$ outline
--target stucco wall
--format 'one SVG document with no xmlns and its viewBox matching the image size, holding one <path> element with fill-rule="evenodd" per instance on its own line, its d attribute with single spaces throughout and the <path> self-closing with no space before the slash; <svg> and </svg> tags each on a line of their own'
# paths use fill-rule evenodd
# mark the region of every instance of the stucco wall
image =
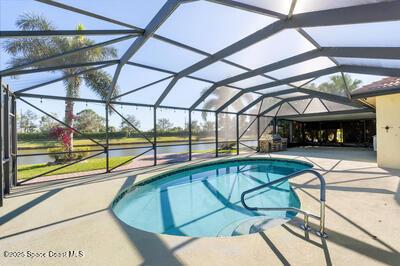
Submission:
<svg viewBox="0 0 400 266">
<path fill-rule="evenodd" d="M 391 168 L 400 169 L 400 94 L 389 95 L 376 97 L 376 107 L 377 129 L 377 159 L 379 167 L 386 167 Z M 388 130 L 385 129 L 386 126 L 390 126 Z"/>
</svg>

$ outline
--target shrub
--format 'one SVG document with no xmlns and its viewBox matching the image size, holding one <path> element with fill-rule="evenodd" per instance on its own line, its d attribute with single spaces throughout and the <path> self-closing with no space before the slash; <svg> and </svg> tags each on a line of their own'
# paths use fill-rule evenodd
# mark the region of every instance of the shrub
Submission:
<svg viewBox="0 0 400 266">
<path fill-rule="evenodd" d="M 55 162 L 59 163 L 81 159 L 89 155 L 91 149 L 88 147 L 84 147 L 74 148 L 74 152 L 68 153 L 64 153 L 65 149 L 61 147 L 57 148 L 50 148 L 49 147 L 48 152 L 52 154 L 48 155 L 53 158 L 54 158 Z"/>
<path fill-rule="evenodd" d="M 223 143 L 219 145 L 219 150 L 232 150 L 236 144 L 236 142 L 225 142 L 227 143 Z"/>
</svg>

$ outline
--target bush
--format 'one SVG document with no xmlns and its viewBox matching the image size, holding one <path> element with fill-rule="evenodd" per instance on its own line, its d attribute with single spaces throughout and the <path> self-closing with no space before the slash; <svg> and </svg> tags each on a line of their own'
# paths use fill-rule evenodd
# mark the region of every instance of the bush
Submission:
<svg viewBox="0 0 400 266">
<path fill-rule="evenodd" d="M 225 142 L 227 143 L 223 143 L 219 145 L 219 150 L 232 150 L 236 144 L 236 142 Z"/>
<path fill-rule="evenodd" d="M 80 147 L 74 148 L 74 152 L 70 153 L 64 153 L 65 149 L 61 147 L 57 148 L 50 148 L 49 147 L 48 152 L 52 154 L 48 155 L 53 158 L 54 158 L 55 162 L 59 163 L 81 159 L 89 155 L 91 149 L 88 147 Z"/>
</svg>

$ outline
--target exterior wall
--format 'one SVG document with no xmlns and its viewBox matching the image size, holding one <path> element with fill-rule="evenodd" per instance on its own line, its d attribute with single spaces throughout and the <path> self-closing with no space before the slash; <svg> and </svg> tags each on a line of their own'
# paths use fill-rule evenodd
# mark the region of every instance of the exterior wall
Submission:
<svg viewBox="0 0 400 266">
<path fill-rule="evenodd" d="M 389 95 L 376 97 L 376 107 L 377 129 L 377 161 L 379 166 L 382 167 L 400 169 L 400 94 L 393 94 Z M 390 126 L 389 130 L 384 129 L 386 126 Z"/>
</svg>

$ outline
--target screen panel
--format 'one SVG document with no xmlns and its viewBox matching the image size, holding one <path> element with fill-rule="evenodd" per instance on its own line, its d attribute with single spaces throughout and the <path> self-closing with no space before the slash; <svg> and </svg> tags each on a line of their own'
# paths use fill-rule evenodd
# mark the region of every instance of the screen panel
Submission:
<svg viewBox="0 0 400 266">
<path fill-rule="evenodd" d="M 316 98 L 314 98 L 308 106 L 304 113 L 308 114 L 311 113 L 317 113 L 326 112 L 328 111 L 324 106 L 320 100 Z"/>
<path fill-rule="evenodd" d="M 298 112 L 301 114 L 304 113 L 305 110 L 308 106 L 312 100 L 313 99 L 304 99 L 302 100 L 290 101 L 291 106 Z"/>
<path fill-rule="evenodd" d="M 233 97 L 238 93 L 240 92 L 240 90 L 224 86 L 215 89 L 212 94 L 211 94 L 199 105 L 198 109 L 212 110 L 216 110 Z"/>
<path fill-rule="evenodd" d="M 113 66 L 87 72 L 74 78 L 63 79 L 60 81 L 31 89 L 26 91 L 26 93 L 38 95 L 43 95 L 78 98 L 93 99 L 102 100 L 109 90 L 109 84 L 111 84 L 112 78 L 116 67 Z M 44 77 L 43 81 L 50 81 L 54 79 L 63 77 L 69 75 L 69 71 L 74 71 L 71 73 L 79 73 L 79 69 L 65 69 L 53 73 L 49 72 L 40 72 L 36 74 L 29 75 L 20 75 L 15 79 L 7 77 L 3 80 L 10 85 L 12 90 L 15 90 L 14 85 L 20 89 L 27 89 L 32 86 L 39 85 L 40 83 L 29 84 L 30 80 L 30 77 L 34 76 L 34 78 Z M 25 77 L 28 77 L 28 82 L 25 86 Z M 45 80 L 45 77 L 51 77 L 50 80 Z"/>
<path fill-rule="evenodd" d="M 157 163 L 161 164 L 177 162 L 188 161 L 189 157 L 189 148 L 188 115 L 188 111 L 168 108 L 157 108 Z"/>
<path fill-rule="evenodd" d="M 187 108 L 191 106 L 209 87 L 213 84 L 205 82 L 189 78 L 180 78 L 162 102 L 162 105 L 169 106 L 183 107 Z"/>
<path fill-rule="evenodd" d="M 252 93 L 245 93 L 236 100 L 222 111 L 227 112 L 234 112 L 234 113 L 238 112 L 257 99 L 262 96 L 260 94 Z"/>
<path fill-rule="evenodd" d="M 216 82 L 224 79 L 244 73 L 246 71 L 242 69 L 220 61 L 218 61 L 197 71 L 192 74 L 192 76 L 201 78 L 209 80 Z"/>
<path fill-rule="evenodd" d="M 119 101 L 124 102 L 132 103 L 147 104 L 153 104 L 157 101 L 168 85 L 171 82 L 172 78 L 163 81 L 152 85 L 143 89 L 138 90 L 134 92 L 118 98 Z"/>
<path fill-rule="evenodd" d="M 283 103 L 277 114 L 277 116 L 295 115 L 299 114 L 298 113 L 292 106 L 285 102 L 286 103 Z"/>
<path fill-rule="evenodd" d="M 22 11 L 33 14 L 45 14 L 45 16 L 57 29 L 64 30 L 68 30 L 75 29 L 80 24 L 84 25 L 86 29 L 96 30 L 103 29 L 121 29 L 121 26 L 112 23 L 97 19 L 74 12 L 59 8 L 35 1 L 0 1 L 0 26 L 1 30 L 15 30 L 15 22 L 21 17 Z M 84 1 L 74 1 L 76 5 L 77 3 L 93 6 L 90 2 Z M 69 19 L 59 19 L 67 16 Z M 101 1 L 111 3 L 106 0 Z M 112 9 L 108 10 L 112 12 Z"/>
<path fill-rule="evenodd" d="M 258 14 L 253 13 L 240 9 L 230 7 L 207 1 L 194 1 L 179 6 L 163 25 L 158 29 L 157 34 L 161 35 L 212 54 L 236 42 L 275 21 L 276 19 Z M 205 13 L 208 18 L 205 19 Z"/>
<path fill-rule="evenodd" d="M 281 100 L 277 98 L 271 97 L 266 97 L 268 98 L 264 98 L 261 106 L 260 111 L 261 113 L 265 111 L 267 109 L 280 102 Z"/>
<path fill-rule="evenodd" d="M 70 0 L 62 0 L 58 2 L 60 2 L 94 13 L 101 15 L 127 23 L 138 27 L 145 28 L 161 8 L 166 2 L 166 0 L 154 0 L 150 1 L 142 0 L 137 0 L 133 1 L 127 0 L 115 0 L 111 1 L 107 0 L 96 0 L 96 4 L 91 3 L 90 1 Z"/>
<path fill-rule="evenodd" d="M 309 60 L 296 64 L 283 68 L 267 73 L 268 75 L 278 79 L 283 79 L 308 73 L 327 68 L 335 66 L 335 64 L 329 59 L 325 57 L 320 57 Z"/>
<path fill-rule="evenodd" d="M 215 157 L 215 139 L 216 135 L 215 126 L 215 113 L 211 112 L 207 112 L 193 111 L 192 114 L 192 158 L 195 159 L 210 158 Z"/>
<path fill-rule="evenodd" d="M 326 100 L 322 99 L 321 100 L 328 109 L 330 111 L 338 111 L 353 110 L 358 109 L 358 108 L 344 104 L 339 103 Z"/>
<path fill-rule="evenodd" d="M 346 79 L 346 83 L 341 75 L 342 74 L 338 73 L 336 74 L 328 75 L 320 77 L 307 84 L 301 87 L 303 88 L 316 91 L 332 94 L 343 96 L 347 96 L 346 91 L 347 87 L 351 90 L 357 87 L 357 81 L 351 80 L 348 76 Z"/>
<path fill-rule="evenodd" d="M 316 41 L 323 47 L 364 47 L 398 47 L 400 44 L 400 35 L 392 33 L 397 32 L 400 26 L 400 21 L 393 21 L 391 22 L 365 23 L 348 25 L 332 26 L 305 28 L 305 31 Z"/>
<path fill-rule="evenodd" d="M 240 2 L 258 7 L 269 10 L 284 14 L 288 14 L 291 3 L 291 0 L 268 1 L 251 0 L 237 0 L 237 2 Z"/>
<path fill-rule="evenodd" d="M 167 77 L 171 76 L 171 74 L 166 73 L 136 66 L 125 64 L 122 68 L 117 82 L 119 89 L 119 94 L 123 94 L 132 90 L 137 89 L 141 87 L 157 81 Z"/>
<path fill-rule="evenodd" d="M 273 81 L 273 80 L 259 75 L 254 77 L 253 77 L 242 80 L 229 84 L 230 85 L 245 89 L 250 87 L 255 86 L 262 84 L 268 83 Z"/>
<path fill-rule="evenodd" d="M 261 41 L 230 56 L 226 59 L 253 69 L 273 63 L 308 51 L 316 48 L 313 44 L 312 44 L 298 32 L 293 29 L 288 29 L 277 33 L 266 39 Z"/>
<path fill-rule="evenodd" d="M 259 131 L 260 139 L 264 139 L 273 133 L 273 117 L 262 116 L 261 118 L 260 116 L 260 126 Z"/>
<path fill-rule="evenodd" d="M 294 11 L 294 14 L 310 12 L 317 11 L 326 10 L 345 7 L 361 5 L 370 4 L 381 2 L 385 2 L 385 0 L 326 0 L 322 1 L 308 0 L 299 0 L 296 4 Z"/>
<path fill-rule="evenodd" d="M 236 127 L 236 115 L 232 114 L 220 113 L 218 115 L 218 140 L 219 144 L 218 148 L 220 156 L 227 156 L 232 154 L 236 154 L 236 140 L 237 136 Z"/>
<path fill-rule="evenodd" d="M 153 38 L 151 38 L 145 43 L 131 59 L 130 61 L 171 71 L 177 72 L 182 70 L 191 65 L 205 58 L 205 56 L 187 50 L 167 43 Z"/>
</svg>

